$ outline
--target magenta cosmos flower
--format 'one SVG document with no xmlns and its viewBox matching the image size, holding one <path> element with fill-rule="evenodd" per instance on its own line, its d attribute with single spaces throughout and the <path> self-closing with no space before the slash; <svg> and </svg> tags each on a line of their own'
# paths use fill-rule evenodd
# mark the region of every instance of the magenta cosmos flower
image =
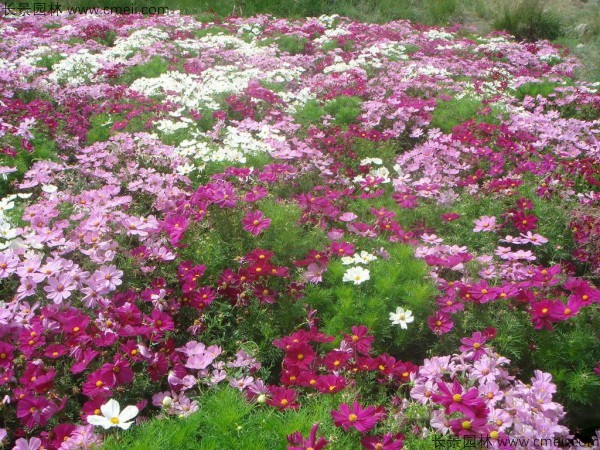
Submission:
<svg viewBox="0 0 600 450">
<path fill-rule="evenodd" d="M 305 439 L 300 432 L 296 432 L 286 437 L 291 446 L 288 446 L 287 450 L 320 450 L 324 448 L 329 441 L 323 437 L 316 438 L 318 437 L 316 435 L 319 424 L 317 423 L 312 426 L 308 439 Z"/>
<path fill-rule="evenodd" d="M 242 221 L 243 229 L 249 232 L 254 235 L 258 235 L 259 234 L 270 226 L 271 220 L 265 217 L 261 211 L 254 211 L 246 214 L 246 215 Z"/>
<path fill-rule="evenodd" d="M 382 409 L 371 406 L 363 409 L 358 402 L 354 402 L 352 408 L 346 404 L 342 404 L 339 406 L 339 410 L 332 410 L 331 413 L 335 425 L 339 427 L 343 427 L 345 431 L 353 427 L 360 432 L 364 433 L 373 429 L 377 422 L 385 418 L 385 413 Z"/>
</svg>

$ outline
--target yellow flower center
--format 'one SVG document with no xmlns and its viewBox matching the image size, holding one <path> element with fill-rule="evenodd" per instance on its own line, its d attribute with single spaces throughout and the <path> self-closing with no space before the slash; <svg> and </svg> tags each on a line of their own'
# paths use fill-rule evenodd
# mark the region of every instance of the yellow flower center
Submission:
<svg viewBox="0 0 600 450">
<path fill-rule="evenodd" d="M 499 435 L 499 432 L 494 430 L 490 432 L 490 438 L 494 439 L 498 439 Z"/>
<path fill-rule="evenodd" d="M 101 387 L 103 384 L 103 382 L 99 380 L 100 381 L 98 381 L 95 383 L 96 387 Z"/>
<path fill-rule="evenodd" d="M 287 399 L 282 399 L 280 403 L 283 406 L 287 406 L 289 403 Z"/>
<path fill-rule="evenodd" d="M 110 419 L 110 422 L 115 425 L 120 423 L 120 421 L 118 417 L 114 417 Z"/>
<path fill-rule="evenodd" d="M 351 413 L 348 417 L 348 420 L 352 422 L 355 422 L 358 418 L 356 414 Z"/>
<path fill-rule="evenodd" d="M 464 420 L 461 425 L 463 429 L 468 430 L 472 429 L 471 428 L 471 422 L 467 420 Z"/>
<path fill-rule="evenodd" d="M 479 349 L 481 346 L 481 344 L 477 342 L 473 344 L 473 346 L 475 349 Z"/>
<path fill-rule="evenodd" d="M 360 339 L 359 338 L 357 335 L 353 335 L 352 337 L 352 341 L 355 342 L 356 342 Z"/>
<path fill-rule="evenodd" d="M 73 329 L 73 333 L 74 332 L 76 333 L 80 331 L 80 327 L 74 327 Z"/>
<path fill-rule="evenodd" d="M 453 401 L 457 402 L 461 402 L 462 400 L 462 396 L 459 394 L 454 394 L 452 398 L 453 398 Z"/>
</svg>

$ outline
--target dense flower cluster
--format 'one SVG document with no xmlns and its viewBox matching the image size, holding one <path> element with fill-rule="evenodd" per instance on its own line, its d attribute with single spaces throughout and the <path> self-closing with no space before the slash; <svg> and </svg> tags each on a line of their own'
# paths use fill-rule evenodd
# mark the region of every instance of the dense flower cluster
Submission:
<svg viewBox="0 0 600 450">
<path fill-rule="evenodd" d="M 216 24 L 174 14 L 166 16 L 50 16 L 0 17 L 0 371 L 3 424 L 0 437 L 19 449 L 89 449 L 102 441 L 98 428 L 127 427 L 153 414 L 184 417 L 199 409 L 198 393 L 223 383 L 255 402 L 285 411 L 299 409 L 306 395 L 346 395 L 330 415 L 335 426 L 358 436 L 364 448 L 403 448 L 403 412 L 411 405 L 424 406 L 431 416 L 422 433 L 505 437 L 569 437 L 563 407 L 552 398 L 558 389 L 549 374 L 538 370 L 528 386 L 509 374 L 510 362 L 486 345 L 495 333 L 489 329 L 466 338 L 459 333 L 463 314 L 497 304 L 527 320 L 532 331 L 546 332 L 564 324 L 598 323 L 599 218 L 598 86 L 570 79 L 579 62 L 549 42 L 519 43 L 502 34 L 476 38 L 465 30 L 421 27 L 402 20 L 380 25 L 359 23 L 335 16 L 291 21 L 264 16 L 225 19 Z M 419 315 L 408 273 L 406 288 L 377 328 L 390 350 L 376 351 L 374 329 L 356 322 L 344 337 L 327 334 L 311 302 L 330 275 L 340 285 L 335 292 L 352 308 L 353 295 L 384 291 L 388 283 L 380 269 L 397 247 L 411 245 L 439 291 L 427 315 Z M 423 346 L 450 332 L 462 339 L 461 354 L 409 361 L 410 350 L 388 344 L 397 328 Z M 277 334 L 263 333 L 261 343 L 249 338 L 250 317 L 267 318 L 282 315 Z M 298 432 L 287 437 L 291 448 L 324 448 L 332 439 L 317 436 L 318 423 L 306 438 Z M 308 328 L 285 322 L 305 296 Z M 376 385 L 389 404 L 381 405 L 354 394 Z M 555 85 L 552 95 L 527 95 L 531 82 Z M 567 217 L 564 225 L 554 225 L 557 210 Z M 471 110 L 464 120 L 453 117 L 463 107 Z M 364 320 L 378 321 L 365 309 Z"/>
</svg>

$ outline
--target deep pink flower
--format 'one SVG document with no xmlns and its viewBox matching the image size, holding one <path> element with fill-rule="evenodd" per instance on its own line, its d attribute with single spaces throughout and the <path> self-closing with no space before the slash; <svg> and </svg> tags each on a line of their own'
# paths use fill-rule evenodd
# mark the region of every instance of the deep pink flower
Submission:
<svg viewBox="0 0 600 450">
<path fill-rule="evenodd" d="M 300 432 L 296 432 L 292 434 L 287 436 L 287 440 L 293 446 L 288 446 L 286 450 L 322 450 L 326 445 L 329 441 L 323 437 L 317 439 L 316 435 L 319 424 L 317 423 L 312 426 L 308 439 L 305 439 Z"/>
<path fill-rule="evenodd" d="M 364 355 L 368 355 L 371 349 L 372 342 L 374 341 L 374 336 L 368 334 L 368 330 L 366 326 L 361 325 L 357 326 L 353 326 L 351 330 L 352 330 L 352 334 L 348 335 L 344 334 L 345 338 L 344 341 L 354 349 L 358 353 Z"/>
<path fill-rule="evenodd" d="M 288 409 L 298 409 L 299 405 L 295 403 L 297 399 L 297 395 L 296 390 L 277 386 L 269 386 L 269 392 L 271 397 L 267 400 L 267 404 L 276 407 L 281 411 Z"/>
<path fill-rule="evenodd" d="M 169 238 L 171 245 L 175 246 L 175 247 L 179 246 L 181 240 L 183 236 L 189 225 L 189 219 L 182 215 L 176 215 L 167 217 L 163 223 L 163 228 Z"/>
<path fill-rule="evenodd" d="M 323 357 L 323 362 L 327 368 L 331 371 L 335 371 L 340 370 L 345 368 L 347 363 L 350 358 L 351 354 L 347 352 L 338 350 L 333 350 Z"/>
<path fill-rule="evenodd" d="M 244 230 L 249 232 L 255 236 L 259 234 L 270 226 L 271 220 L 265 217 L 261 211 L 257 210 L 252 212 L 247 213 L 242 222 Z"/>
<path fill-rule="evenodd" d="M 99 352 L 91 348 L 87 348 L 80 353 L 76 363 L 71 367 L 71 373 L 76 374 L 83 372 L 88 366 L 93 359 L 95 359 Z"/>
<path fill-rule="evenodd" d="M 44 427 L 58 409 L 55 405 L 44 397 L 35 397 L 32 395 L 27 395 L 18 401 L 17 412 L 17 416 L 26 427 L 31 428 L 38 425 Z"/>
<path fill-rule="evenodd" d="M 361 444 L 365 449 L 376 450 L 399 450 L 403 448 L 404 435 L 400 434 L 393 435 L 389 433 L 381 437 L 377 436 L 366 436 L 361 439 Z"/>
<path fill-rule="evenodd" d="M 479 415 L 470 411 L 465 413 L 465 416 L 450 420 L 450 427 L 454 433 L 456 435 L 460 437 L 478 437 L 489 433 L 490 427 L 487 423 L 487 419 L 486 415 Z"/>
<path fill-rule="evenodd" d="M 107 363 L 102 366 L 100 370 L 103 375 L 106 374 L 113 377 L 114 381 L 114 385 L 119 386 L 119 385 L 128 384 L 132 382 L 134 378 L 134 373 L 130 366 L 129 362 L 122 357 L 117 355 L 114 359 L 113 363 Z"/>
<path fill-rule="evenodd" d="M 430 328 L 433 332 L 439 335 L 444 334 L 450 331 L 453 327 L 453 323 L 449 315 L 444 313 L 438 310 L 433 316 L 429 317 L 427 321 Z"/>
<path fill-rule="evenodd" d="M 112 394 L 112 389 L 115 385 L 115 379 L 112 373 L 100 370 L 94 372 L 89 374 L 86 382 L 83 384 L 82 389 L 83 394 L 91 398 L 100 396 L 107 397 Z"/>
<path fill-rule="evenodd" d="M 430 396 L 433 402 L 443 405 L 446 409 L 446 414 L 450 414 L 457 411 L 465 414 L 472 413 L 476 413 L 485 408 L 485 404 L 482 398 L 480 398 L 477 388 L 472 388 L 466 391 L 458 381 L 454 378 L 451 390 L 446 383 L 441 381 L 437 383 L 439 393 L 434 393 Z"/>
<path fill-rule="evenodd" d="M 477 331 L 469 338 L 462 338 L 461 342 L 460 351 L 465 352 L 470 359 L 478 360 L 481 355 L 485 354 L 485 349 L 484 345 L 487 339 L 481 332 Z"/>
<path fill-rule="evenodd" d="M 315 352 L 313 348 L 308 344 L 304 343 L 295 344 L 288 349 L 286 349 L 286 353 L 284 361 L 284 366 L 288 367 L 293 366 L 301 368 L 308 368 L 312 363 L 315 358 Z"/>
<path fill-rule="evenodd" d="M 444 221 L 449 222 L 459 219 L 461 217 L 459 214 L 452 212 L 448 212 L 450 213 L 445 213 L 440 215 L 440 219 L 441 217 Z"/>
<path fill-rule="evenodd" d="M 353 244 L 346 242 L 333 242 L 331 245 L 331 252 L 333 255 L 337 255 L 341 257 L 346 256 L 351 256 L 355 253 L 355 248 Z"/>
<path fill-rule="evenodd" d="M 330 375 L 325 375 L 323 376 L 318 376 L 316 380 L 316 387 L 318 391 L 324 394 L 330 394 L 338 392 L 346 387 L 347 383 L 346 379 L 342 376 Z"/>
<path fill-rule="evenodd" d="M 6 343 L 0 342 L 0 367 L 12 367 L 12 362 L 14 358 L 14 347 L 11 345 Z"/>
<path fill-rule="evenodd" d="M 352 408 L 346 404 L 341 404 L 338 410 L 332 410 L 331 413 L 335 425 L 339 427 L 343 427 L 346 432 L 351 428 L 354 428 L 360 432 L 364 433 L 373 429 L 376 423 L 384 419 L 386 415 L 385 414 L 381 407 L 370 406 L 363 409 L 358 402 L 354 402 Z"/>
</svg>

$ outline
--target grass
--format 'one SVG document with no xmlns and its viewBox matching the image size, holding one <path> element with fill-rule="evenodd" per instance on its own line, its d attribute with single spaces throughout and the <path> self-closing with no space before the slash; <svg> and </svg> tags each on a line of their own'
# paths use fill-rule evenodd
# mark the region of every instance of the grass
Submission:
<svg viewBox="0 0 600 450">
<path fill-rule="evenodd" d="M 331 419 L 330 410 L 338 408 L 340 403 L 352 403 L 355 395 L 340 393 L 331 395 L 309 396 L 303 397 L 301 406 L 297 411 L 289 410 L 281 413 L 269 406 L 254 406 L 247 402 L 239 392 L 228 388 L 219 388 L 208 392 L 199 399 L 200 410 L 185 418 L 153 419 L 131 428 L 130 431 L 109 433 L 102 450 L 161 450 L 168 449 L 191 450 L 205 450 L 230 449 L 259 450 L 267 448 L 273 450 L 285 450 L 288 444 L 285 437 L 297 431 L 307 437 L 313 424 L 320 423 L 317 436 L 323 436 L 331 442 L 327 447 L 342 450 L 351 450 L 356 449 L 358 433 L 354 431 L 346 432 L 334 426 Z M 435 435 L 431 434 L 426 438 L 422 438 L 417 434 L 406 436 L 404 448 L 415 450 L 429 450 L 434 448 Z M 422 407 L 416 406 L 403 411 L 406 417 L 424 420 Z M 391 416 L 383 425 L 388 429 L 397 429 L 398 421 Z"/>
<path fill-rule="evenodd" d="M 512 6 L 505 5 L 503 12 L 493 23 L 493 27 L 498 30 L 507 31 L 518 39 L 523 40 L 533 41 L 541 39 L 547 39 L 551 40 L 556 39 L 563 35 L 562 24 L 557 14 L 545 9 L 543 4 L 538 0 L 523 0 Z"/>
</svg>

